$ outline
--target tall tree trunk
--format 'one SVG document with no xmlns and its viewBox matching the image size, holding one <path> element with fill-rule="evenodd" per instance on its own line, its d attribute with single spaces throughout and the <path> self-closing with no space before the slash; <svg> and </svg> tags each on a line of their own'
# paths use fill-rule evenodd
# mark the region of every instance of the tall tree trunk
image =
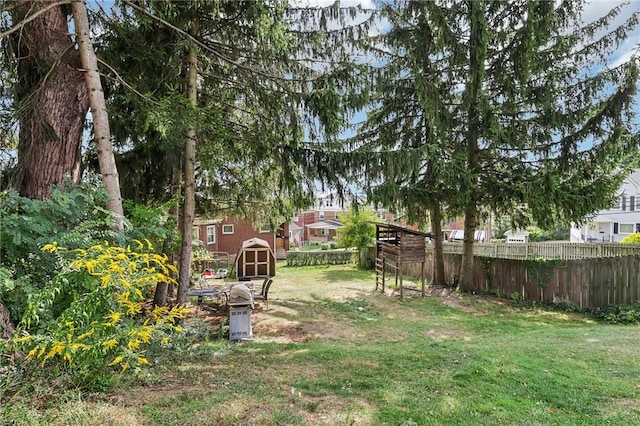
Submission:
<svg viewBox="0 0 640 426">
<path fill-rule="evenodd" d="M 469 77 L 467 90 L 468 112 L 467 153 L 467 166 L 469 176 L 466 189 L 469 193 L 468 200 L 465 208 L 463 252 L 459 278 L 459 290 L 466 291 L 473 289 L 473 283 L 474 273 L 473 269 L 474 259 L 473 254 L 475 231 L 477 226 L 478 180 L 479 157 L 478 153 L 481 123 L 480 118 L 480 96 L 482 88 L 486 55 L 486 23 L 483 10 L 485 6 L 483 0 L 469 0 L 467 4 L 470 15 L 469 64 Z"/>
<path fill-rule="evenodd" d="M 102 179 L 110 196 L 106 206 L 108 210 L 114 213 L 114 230 L 123 231 L 123 206 L 118 173 L 112 146 L 108 115 L 99 73 L 97 59 L 90 37 L 88 16 L 86 4 L 83 0 L 74 0 L 71 4 L 80 56 L 85 73 L 85 80 L 88 91 L 93 122 L 93 126 L 99 163 Z"/>
<path fill-rule="evenodd" d="M 434 248 L 433 253 L 433 279 L 432 286 L 439 287 L 443 287 L 445 284 L 443 248 L 442 230 L 441 221 L 442 220 L 441 216 L 440 208 L 437 206 L 430 209 L 431 225 L 431 232 L 432 230 Z"/>
<path fill-rule="evenodd" d="M 69 34 L 67 17 L 61 5 L 49 8 L 56 0 L 23 0 L 12 12 L 12 20 L 15 26 L 29 17 L 41 12 L 34 20 L 25 24 L 23 30 L 10 35 L 16 39 L 18 62 L 18 83 L 15 89 L 15 95 L 20 107 L 19 124 L 18 163 L 12 178 L 12 185 L 21 195 L 33 199 L 44 199 L 48 197 L 50 185 L 63 183 L 66 174 L 75 182 L 79 182 L 81 175 L 81 145 L 84 121 L 89 105 L 87 92 L 82 73 L 77 70 L 81 67 L 80 57 Z"/>
<path fill-rule="evenodd" d="M 190 280 L 192 250 L 193 226 L 195 211 L 195 168 L 196 146 L 196 129 L 192 127 L 187 133 L 187 137 L 185 149 L 184 180 L 184 199 L 182 213 L 182 241 L 180 255 L 179 275 L 177 297 L 177 304 L 184 304 L 186 301 L 186 296 Z M 197 49 L 194 43 L 191 41 L 188 59 L 189 64 L 187 96 L 194 109 L 197 105 Z M 197 36 L 198 28 L 198 19 L 194 18 L 192 33 L 193 37 Z"/>
<path fill-rule="evenodd" d="M 15 328 L 10 319 L 10 313 L 8 309 L 0 299 L 0 339 L 8 339 L 12 337 L 15 330 Z"/>
</svg>

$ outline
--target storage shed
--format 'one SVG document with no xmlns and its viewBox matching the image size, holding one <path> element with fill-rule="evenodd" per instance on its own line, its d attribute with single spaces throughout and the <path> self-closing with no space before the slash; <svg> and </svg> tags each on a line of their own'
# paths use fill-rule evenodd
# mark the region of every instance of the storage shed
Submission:
<svg viewBox="0 0 640 426">
<path fill-rule="evenodd" d="M 238 278 L 248 277 L 271 276 L 275 276 L 275 271 L 276 259 L 273 251 L 267 241 L 257 238 L 252 238 L 243 242 L 241 247 L 238 252 L 235 263 L 237 275 Z"/>
</svg>

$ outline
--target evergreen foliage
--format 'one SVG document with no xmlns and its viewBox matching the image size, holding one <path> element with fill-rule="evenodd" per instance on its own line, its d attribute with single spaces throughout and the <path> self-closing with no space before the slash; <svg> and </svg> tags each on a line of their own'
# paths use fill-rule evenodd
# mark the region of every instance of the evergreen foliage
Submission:
<svg viewBox="0 0 640 426">
<path fill-rule="evenodd" d="M 429 208 L 441 206 L 446 217 L 465 213 L 465 248 L 460 285 L 468 285 L 474 230 L 485 211 L 510 215 L 513 227 L 525 227 L 533 222 L 544 228 L 581 220 L 590 213 L 607 206 L 630 166 L 629 157 L 638 152 L 638 140 L 633 127 L 633 108 L 638 79 L 638 57 L 615 67 L 607 67 L 607 59 L 627 33 L 638 25 L 638 10 L 616 28 L 609 27 L 624 6 L 617 6 L 595 22 L 584 24 L 579 20 L 582 2 L 514 1 L 474 1 L 462 2 L 406 0 L 381 5 L 381 16 L 391 24 L 388 31 L 373 39 L 368 51 L 378 54 L 378 66 L 372 70 L 371 98 L 367 119 L 348 146 L 351 167 L 358 166 L 371 199 L 396 210 L 406 211 L 411 219 L 420 220 Z"/>
<path fill-rule="evenodd" d="M 350 75 L 350 64 L 342 65 L 338 42 L 355 36 L 355 28 L 342 28 L 347 17 L 359 15 L 358 8 L 294 8 L 286 1 L 268 2 L 256 1 L 171 2 L 150 0 L 142 2 L 122 1 L 119 14 L 102 17 L 105 29 L 100 54 L 119 76 L 107 90 L 114 117 L 114 132 L 121 143 L 134 144 L 119 158 L 126 196 L 140 202 L 170 197 L 179 181 L 178 174 L 186 130 L 194 126 L 197 137 L 197 206 L 199 214 L 217 216 L 232 214 L 261 223 L 277 224 L 311 203 L 314 186 L 313 160 L 301 150 L 304 138 L 316 139 L 325 134 L 337 134 L 347 123 L 341 112 L 350 101 L 339 96 L 331 82 L 337 74 Z M 198 50 L 198 106 L 193 110 L 184 99 L 185 49 L 189 39 L 196 43 Z M 200 16 L 200 37 L 188 36 L 191 19 Z M 124 82 L 135 82 L 136 94 Z"/>
</svg>

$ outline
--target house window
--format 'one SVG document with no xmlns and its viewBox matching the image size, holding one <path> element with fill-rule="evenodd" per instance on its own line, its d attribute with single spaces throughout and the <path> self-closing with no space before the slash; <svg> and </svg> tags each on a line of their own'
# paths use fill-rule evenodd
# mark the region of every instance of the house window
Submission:
<svg viewBox="0 0 640 426">
<path fill-rule="evenodd" d="M 195 226 L 194 228 L 193 226 L 192 239 L 195 240 L 200 240 L 199 229 L 199 227 Z"/>
<path fill-rule="evenodd" d="M 207 244 L 215 244 L 216 240 L 215 224 L 211 226 L 207 226 L 206 231 L 207 229 Z"/>
<path fill-rule="evenodd" d="M 232 224 L 226 224 L 222 226 L 222 234 L 234 234 L 234 225 Z"/>
<path fill-rule="evenodd" d="M 619 226 L 619 233 L 622 234 L 629 234 L 634 233 L 634 224 L 620 223 Z"/>
<path fill-rule="evenodd" d="M 631 211 L 635 211 L 636 207 L 636 197 L 634 196 L 630 196 L 630 202 L 629 206 Z"/>
<path fill-rule="evenodd" d="M 324 211 L 320 211 L 319 214 L 319 218 L 322 219 L 325 217 L 325 213 Z"/>
<path fill-rule="evenodd" d="M 271 233 L 271 227 L 268 225 L 264 225 L 260 227 L 259 230 L 260 233 Z"/>
<path fill-rule="evenodd" d="M 622 196 L 621 199 L 620 207 L 622 211 L 626 210 L 626 196 Z"/>
<path fill-rule="evenodd" d="M 329 235 L 329 231 L 327 229 L 323 228 L 321 228 L 320 233 L 322 236 L 326 236 Z"/>
</svg>

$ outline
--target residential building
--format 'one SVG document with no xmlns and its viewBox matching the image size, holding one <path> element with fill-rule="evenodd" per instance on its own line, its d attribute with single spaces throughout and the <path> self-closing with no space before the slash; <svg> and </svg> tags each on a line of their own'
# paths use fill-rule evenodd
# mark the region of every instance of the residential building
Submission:
<svg viewBox="0 0 640 426">
<path fill-rule="evenodd" d="M 277 230 L 272 230 L 270 226 L 266 225 L 256 228 L 249 222 L 233 217 L 228 217 L 224 219 L 207 219 L 197 218 L 194 222 L 194 241 L 198 240 L 200 245 L 210 252 L 221 253 L 228 253 L 232 262 L 242 245 L 243 242 L 253 238 L 257 238 L 267 241 L 271 249 L 276 255 L 277 258 L 285 258 L 285 252 L 289 250 L 289 225 L 286 223 L 281 224 Z"/>
<path fill-rule="evenodd" d="M 611 208 L 597 212 L 593 217 L 588 217 L 583 225 L 573 225 L 570 232 L 570 242 L 619 242 L 628 235 L 636 232 L 640 232 L 640 169 L 637 169 L 626 178 L 622 184 L 618 192 L 618 197 Z"/>
<path fill-rule="evenodd" d="M 348 209 L 351 204 L 345 200 L 340 200 L 335 191 L 331 191 L 317 195 L 313 206 L 309 210 L 301 212 L 297 216 L 293 218 L 290 229 L 293 244 L 300 245 L 312 243 L 326 243 L 334 240 L 337 234 L 337 230 L 344 225 L 338 221 L 339 214 Z"/>
</svg>

